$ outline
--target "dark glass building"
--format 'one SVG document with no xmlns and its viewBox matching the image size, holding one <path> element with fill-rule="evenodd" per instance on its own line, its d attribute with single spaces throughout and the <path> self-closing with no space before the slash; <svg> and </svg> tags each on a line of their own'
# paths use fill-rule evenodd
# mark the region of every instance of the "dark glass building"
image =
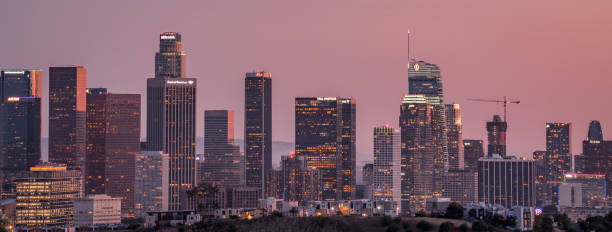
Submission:
<svg viewBox="0 0 612 232">
<path fill-rule="evenodd" d="M 10 97 L 26 97 L 31 96 L 41 98 L 42 94 L 42 73 L 40 70 L 22 69 L 8 69 L 0 71 L 0 94 L 2 101 L 6 101 Z"/>
<path fill-rule="evenodd" d="M 592 141 L 603 141 L 603 135 L 601 127 L 600 122 L 596 120 L 592 120 L 589 125 L 587 140 Z"/>
<path fill-rule="evenodd" d="M 497 154 L 503 157 L 506 156 L 506 139 L 507 123 L 504 121 L 502 121 L 499 115 L 494 115 L 493 120 L 486 123 L 486 127 L 488 134 L 488 156 L 492 156 L 493 154 Z"/>
<path fill-rule="evenodd" d="M 54 163 L 67 165 L 68 168 L 80 168 L 84 166 L 86 146 L 86 67 L 78 66 L 49 67 L 49 133 L 48 150 L 49 161 Z"/>
<path fill-rule="evenodd" d="M 304 205 L 306 202 L 319 200 L 321 183 L 320 182 L 320 172 L 316 169 L 308 168 L 306 164 L 306 157 L 302 156 L 297 156 L 294 154 L 281 157 L 281 166 L 282 170 L 281 177 L 281 191 L 283 199 L 291 201 L 298 201 L 300 205 Z"/>
<path fill-rule="evenodd" d="M 2 119 L 2 142 L 1 153 L 2 171 L 4 175 L 4 183 L 10 182 L 16 173 L 22 171 L 26 171 L 40 161 L 41 155 L 41 103 L 39 97 L 29 96 L 31 97 L 10 97 L 3 103 Z"/>
<path fill-rule="evenodd" d="M 464 169 L 465 164 L 463 144 L 462 137 L 462 129 L 461 112 L 459 104 L 446 104 L 445 107 L 447 129 L 448 151 L 448 164 L 449 169 L 459 170 Z"/>
<path fill-rule="evenodd" d="M 173 78 L 179 78 L 186 77 L 185 60 L 185 53 L 182 49 L 182 45 L 181 34 L 174 32 L 163 32 L 160 36 L 159 52 L 156 53 L 155 58 L 155 77 L 158 78 L 164 77 Z"/>
<path fill-rule="evenodd" d="M 606 181 L 606 193 L 612 193 L 612 169 L 612 141 L 603 140 L 603 135 L 601 132 L 601 127 L 599 123 L 592 123 L 598 121 L 592 121 L 589 127 L 589 131 L 587 139 L 582 142 L 582 155 L 574 158 L 580 157 L 581 162 L 577 162 L 576 167 L 576 171 L 583 173 L 596 174 L 604 174 Z M 594 126 L 594 124 L 598 125 L 600 126 Z M 577 163 L 583 164 L 581 166 Z M 601 134 L 601 139 L 599 136 Z"/>
<path fill-rule="evenodd" d="M 342 108 L 342 127 L 341 131 L 342 143 L 342 164 L 341 168 L 342 172 L 342 180 L 341 184 L 342 198 L 344 200 L 352 200 L 356 198 L 356 99 L 352 98 L 341 100 Z"/>
<path fill-rule="evenodd" d="M 550 202 L 551 204 L 558 201 L 558 186 L 562 183 L 565 172 L 570 174 L 572 165 L 572 157 L 570 147 L 571 132 L 570 134 L 571 123 L 546 123 L 546 154 L 544 157 L 545 170 L 543 176 L 544 191 L 548 193 L 549 199 L 544 199 L 546 203 Z"/>
<path fill-rule="evenodd" d="M 204 160 L 200 162 L 198 178 L 198 183 L 213 183 L 227 186 L 244 185 L 244 170 L 242 162 L 242 157 L 239 146 L 234 144 L 234 111 L 230 110 L 206 110 L 204 113 Z"/>
<path fill-rule="evenodd" d="M 86 121 L 87 142 L 86 151 L 84 177 L 84 194 L 105 194 L 105 186 L 106 151 L 106 130 L 107 128 L 106 123 L 107 98 L 108 94 L 106 88 L 88 88 L 86 100 L 87 104 Z"/>
<path fill-rule="evenodd" d="M 245 74 L 245 124 L 244 128 L 245 132 L 245 176 L 246 186 L 260 188 L 263 197 L 265 194 L 265 189 L 266 177 L 272 168 L 272 83 L 271 74 L 266 72 L 251 72 Z"/>
<path fill-rule="evenodd" d="M 463 143 L 464 157 L 464 169 L 468 169 L 474 171 L 476 171 L 477 163 L 478 159 L 484 156 L 484 151 L 483 140 L 478 140 L 466 139 L 461 143 Z"/>
</svg>

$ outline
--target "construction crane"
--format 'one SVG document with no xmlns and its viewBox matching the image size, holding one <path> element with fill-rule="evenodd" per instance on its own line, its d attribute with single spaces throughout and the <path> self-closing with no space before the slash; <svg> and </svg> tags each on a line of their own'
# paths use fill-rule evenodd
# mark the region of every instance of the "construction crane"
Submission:
<svg viewBox="0 0 612 232">
<path fill-rule="evenodd" d="M 509 104 L 519 104 L 520 102 L 519 100 L 515 101 L 507 100 L 509 99 L 505 96 L 504 95 L 503 100 L 481 99 L 467 99 L 470 101 L 489 102 L 499 103 L 503 103 L 504 113 L 504 122 L 506 122 L 507 106 Z"/>
</svg>

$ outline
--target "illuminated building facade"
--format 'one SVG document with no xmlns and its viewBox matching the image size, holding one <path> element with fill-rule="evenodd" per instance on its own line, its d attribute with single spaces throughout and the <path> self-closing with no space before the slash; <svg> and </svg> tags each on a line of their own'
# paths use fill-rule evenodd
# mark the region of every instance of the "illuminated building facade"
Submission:
<svg viewBox="0 0 612 232">
<path fill-rule="evenodd" d="M 450 169 L 459 170 L 464 169 L 464 153 L 462 137 L 462 131 L 461 112 L 459 104 L 446 104 L 445 109 L 447 130 L 448 154 L 448 168 Z"/>
<path fill-rule="evenodd" d="M 271 74 L 266 72 L 251 72 L 245 74 L 245 146 L 245 176 L 246 186 L 259 188 L 262 193 L 262 198 L 265 193 L 266 174 L 268 174 L 272 168 L 272 83 Z"/>
<path fill-rule="evenodd" d="M 464 169 L 469 170 L 476 171 L 477 163 L 478 159 L 484 156 L 484 149 L 483 140 L 471 140 L 466 139 L 462 141 L 463 145 L 464 157 Z"/>
<path fill-rule="evenodd" d="M 478 160 L 478 171 L 477 175 L 478 181 L 478 202 L 484 202 L 490 204 L 498 204 L 508 208 L 515 206 L 527 206 L 531 207 L 535 206 L 535 164 L 533 160 L 529 159 L 518 159 L 513 156 L 509 156 L 503 157 L 496 155 Z"/>
<path fill-rule="evenodd" d="M 135 187 L 134 185 L 135 216 L 142 217 L 146 215 L 146 212 L 157 211 L 168 211 L 169 171 L 169 163 L 168 154 L 164 153 L 161 151 L 140 151 L 142 152 L 135 157 Z"/>
<path fill-rule="evenodd" d="M 493 120 L 486 123 L 486 127 L 488 135 L 488 156 L 492 156 L 493 154 L 497 154 L 501 156 L 506 156 L 506 139 L 507 123 L 504 121 L 502 121 L 499 115 L 493 115 Z"/>
<path fill-rule="evenodd" d="M 341 99 L 342 109 L 342 123 L 341 134 L 342 158 L 341 171 L 342 173 L 340 186 L 342 193 L 341 199 L 346 200 L 351 200 L 356 199 L 356 99 L 353 98 Z"/>
<path fill-rule="evenodd" d="M 90 228 L 98 226 L 101 227 L 107 227 L 121 224 L 121 216 L 122 210 L 120 198 L 116 198 L 103 194 L 92 194 L 85 197 L 74 199 L 74 210 L 73 225 L 78 228 Z"/>
<path fill-rule="evenodd" d="M 86 129 L 87 139 L 85 163 L 84 188 L 85 194 L 101 194 L 105 193 L 105 182 L 106 154 L 106 115 L 107 97 L 108 93 L 106 88 L 88 88 L 86 100 L 87 104 L 86 119 Z"/>
<path fill-rule="evenodd" d="M 434 180 L 435 145 L 433 139 L 432 129 L 431 108 L 430 103 L 424 95 L 405 95 L 402 101 L 399 120 L 400 124 L 402 148 L 401 159 L 401 168 L 402 172 L 401 185 L 401 212 L 405 215 L 411 215 L 421 210 L 425 210 L 425 200 L 434 197 L 434 188 L 433 184 Z"/>
<path fill-rule="evenodd" d="M 289 201 L 296 201 L 301 205 L 305 204 L 305 202 L 319 200 L 320 192 L 320 174 L 319 170 L 306 167 L 306 157 L 302 156 L 297 156 L 294 154 L 281 157 L 282 177 L 282 198 Z"/>
<path fill-rule="evenodd" d="M 414 95 L 423 95 L 429 103 L 431 110 L 430 109 L 431 130 L 433 145 L 433 155 L 434 157 L 432 191 L 436 198 L 440 196 L 442 189 L 442 181 L 443 173 L 449 169 L 447 122 L 446 117 L 446 108 L 443 99 L 443 88 L 440 69 L 437 65 L 421 61 L 411 61 L 409 67 L 408 72 L 409 94 Z"/>
<path fill-rule="evenodd" d="M 570 141 L 571 135 L 570 131 L 571 127 L 571 123 L 546 123 L 546 154 L 544 157 L 544 163 L 545 165 L 542 184 L 544 184 L 544 190 L 547 194 L 548 199 L 543 199 L 547 203 L 549 202 L 554 203 L 558 201 L 558 185 L 562 183 L 565 172 L 570 174 L 572 165 L 572 157 L 570 147 L 571 142 Z"/>
<path fill-rule="evenodd" d="M 564 175 L 564 183 L 573 184 L 575 183 L 580 184 L 582 192 L 582 206 L 594 208 L 595 207 L 607 206 L 606 201 L 607 194 L 606 189 L 606 176 L 602 174 L 584 174 L 568 173 Z"/>
<path fill-rule="evenodd" d="M 198 182 L 213 183 L 223 185 L 240 185 L 244 184 L 244 170 L 242 162 L 242 156 L 239 146 L 234 144 L 234 112 L 231 110 L 206 110 L 204 118 L 205 129 L 204 130 L 204 160 L 200 162 Z"/>
<path fill-rule="evenodd" d="M 349 98 L 325 97 L 327 98 L 296 98 L 295 109 L 295 127 L 296 155 L 306 157 L 308 167 L 317 169 L 321 171 L 322 193 L 321 200 L 339 200 L 343 197 L 354 197 L 355 185 L 355 171 L 354 142 L 355 122 L 346 122 L 355 119 L 355 104 L 353 100 Z M 344 148 L 351 149 L 351 151 L 343 152 Z M 349 172 L 352 177 L 346 177 Z M 346 191 L 351 190 L 351 195 Z M 347 112 L 351 116 L 346 116 Z M 349 138 L 343 138 L 344 135 Z M 352 170 L 343 170 L 345 168 Z M 347 111 L 346 107 L 350 107 Z"/>
<path fill-rule="evenodd" d="M 9 97 L 42 97 L 42 74 L 41 70 L 27 69 L 7 69 L 0 71 L 0 94 L 2 102 L 6 101 Z"/>
<path fill-rule="evenodd" d="M 450 198 L 451 201 L 459 203 L 463 205 L 467 203 L 477 203 L 477 182 L 478 184 L 477 172 L 467 169 L 461 170 L 450 170 L 444 174 L 443 182 L 443 197 Z"/>
<path fill-rule="evenodd" d="M 548 186 L 545 182 L 544 176 L 546 173 L 546 165 L 545 161 L 546 151 L 533 151 L 533 160 L 535 161 L 536 169 L 536 177 L 535 181 L 536 185 L 536 202 L 538 206 L 548 205 L 552 204 L 552 197 L 549 195 L 553 193 L 550 191 Z"/>
<path fill-rule="evenodd" d="M 382 126 L 373 129 L 373 154 L 374 158 L 373 175 L 373 200 L 395 201 L 399 205 L 401 198 L 401 135 L 400 131 L 389 126 Z"/>
<path fill-rule="evenodd" d="M 82 168 L 84 164 L 86 148 L 86 67 L 78 66 L 49 67 L 49 136 L 48 153 L 49 161 L 54 163 L 67 165 L 68 168 Z"/>
<path fill-rule="evenodd" d="M 81 174 L 80 170 L 68 170 L 65 166 L 61 166 L 49 163 L 45 163 L 32 167 L 29 172 L 25 172 L 19 173 L 16 182 L 17 197 L 16 214 L 15 222 L 17 229 L 25 230 L 40 229 L 44 230 L 51 229 L 60 229 L 65 228 L 72 224 L 73 214 L 73 199 L 81 196 Z"/>
<path fill-rule="evenodd" d="M 590 123 L 587 140 L 584 140 L 582 146 L 582 156 L 575 156 L 580 158 L 581 162 L 577 162 L 576 167 L 576 171 L 578 172 L 594 174 L 601 174 L 605 175 L 607 184 L 606 187 L 606 192 L 611 194 L 612 188 L 612 178 L 612 141 L 607 140 L 603 140 L 603 136 L 599 122 L 595 121 Z"/>
<path fill-rule="evenodd" d="M 185 53 L 182 49 L 182 39 L 180 34 L 175 32 L 163 32 L 160 36 L 159 52 L 156 53 L 155 58 L 155 77 L 158 78 L 166 77 L 171 78 L 181 78 L 186 77 L 186 69 L 185 67 L 186 63 L 185 59 L 186 57 Z"/>
</svg>

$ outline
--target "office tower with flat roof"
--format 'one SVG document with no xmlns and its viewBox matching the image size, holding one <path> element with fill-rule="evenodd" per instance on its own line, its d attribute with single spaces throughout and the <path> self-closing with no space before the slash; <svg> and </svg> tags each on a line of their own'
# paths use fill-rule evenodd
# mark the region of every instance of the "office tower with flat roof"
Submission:
<svg viewBox="0 0 612 232">
<path fill-rule="evenodd" d="M 147 141 L 146 150 L 153 151 L 162 151 L 169 155 L 169 185 L 168 210 L 172 211 L 193 209 L 194 205 L 192 201 L 187 200 L 186 192 L 194 187 L 196 183 L 195 151 L 196 147 L 196 92 L 197 80 L 193 78 L 185 78 L 184 58 L 185 56 L 181 49 L 182 43 L 180 33 L 167 32 L 160 35 L 160 50 L 156 57 L 156 77 L 147 79 Z"/>
<path fill-rule="evenodd" d="M 140 121 L 141 99 L 140 94 L 119 94 L 111 93 L 107 95 L 106 118 L 106 141 L 105 150 L 106 154 L 105 171 L 105 193 L 112 197 L 121 197 L 122 216 L 132 216 L 134 212 L 134 182 L 135 156 L 140 153 Z"/>
<path fill-rule="evenodd" d="M 186 63 L 185 58 L 186 57 L 185 53 L 182 49 L 182 41 L 181 34 L 174 32 L 165 32 L 160 35 L 159 53 L 158 51 L 155 55 L 155 77 L 158 78 L 164 77 L 171 78 L 181 78 L 186 77 L 186 71 L 185 67 Z"/>
<path fill-rule="evenodd" d="M 2 172 L 4 177 L 3 182 L 9 188 L 4 191 L 14 192 L 14 185 L 10 184 L 12 179 L 17 172 L 30 170 L 28 169 L 35 165 L 40 161 L 41 155 L 41 103 L 39 97 L 31 96 L 25 96 L 21 97 L 8 97 L 2 106 L 2 115 L 1 119 L 2 127 L 2 141 L 0 151 L 1 156 Z"/>
<path fill-rule="evenodd" d="M 281 156 L 282 179 L 281 190 L 283 199 L 290 201 L 298 201 L 299 204 L 302 205 L 309 201 L 314 201 L 319 200 L 321 183 L 320 182 L 320 172 L 316 169 L 308 168 L 306 164 L 306 157 L 302 156 L 297 156 L 293 152 L 290 156 Z"/>
<path fill-rule="evenodd" d="M 81 196 L 81 174 L 80 170 L 68 170 L 66 167 L 50 163 L 42 163 L 30 168 L 30 171 L 18 173 L 18 176 L 16 180 L 17 200 L 15 212 L 15 224 L 17 229 L 22 230 L 44 230 L 63 229 L 68 227 L 72 224 L 73 214 L 73 199 L 77 198 Z"/>
<path fill-rule="evenodd" d="M 476 171 L 477 163 L 478 159 L 484 156 L 484 149 L 483 140 L 464 139 L 462 142 L 463 143 L 464 159 L 464 169 L 475 171 Z"/>
<path fill-rule="evenodd" d="M 449 169 L 448 156 L 448 147 L 446 109 L 443 99 L 443 88 L 440 69 L 437 65 L 421 61 L 411 61 L 409 67 L 408 72 L 409 94 L 414 95 L 422 95 L 429 103 L 431 108 L 430 113 L 432 139 L 434 147 L 433 153 L 434 159 L 432 189 L 434 196 L 438 197 L 441 195 L 442 185 L 441 185 L 443 173 Z"/>
<path fill-rule="evenodd" d="M 196 113 L 196 78 L 165 78 L 149 78 L 147 81 L 147 150 L 156 151 L 162 151 L 169 155 L 169 210 L 174 211 L 192 209 L 192 204 L 183 205 L 181 199 L 186 197 L 185 192 L 196 185 L 195 155 L 196 135 L 195 131 Z"/>
<path fill-rule="evenodd" d="M 548 186 L 545 182 L 544 176 L 546 172 L 546 166 L 545 161 L 546 151 L 534 151 L 532 156 L 536 166 L 536 176 L 535 180 L 536 190 L 536 204 L 540 206 L 547 205 L 551 204 L 552 198 L 550 198 L 551 191 L 547 191 Z"/>
<path fill-rule="evenodd" d="M 234 144 L 234 112 L 231 110 L 206 110 L 204 113 L 204 160 L 200 162 L 198 178 L 198 183 L 211 183 L 223 185 L 240 185 L 244 184 L 244 170 L 242 167 L 242 157 L 239 146 Z"/>
<path fill-rule="evenodd" d="M 342 160 L 341 169 L 342 171 L 341 182 L 342 200 L 352 200 L 356 198 L 356 99 L 352 98 L 341 99 L 342 109 L 342 125 L 341 132 Z"/>
<path fill-rule="evenodd" d="M 50 162 L 67 165 L 68 168 L 82 168 L 84 164 L 86 148 L 86 68 L 79 66 L 59 66 L 49 68 L 49 127 L 48 156 Z"/>
<path fill-rule="evenodd" d="M 592 174 L 601 174 L 605 175 L 606 181 L 606 191 L 608 194 L 612 192 L 612 181 L 612 141 L 608 140 L 604 140 L 601 131 L 601 125 L 595 121 L 590 124 L 587 138 L 582 143 L 582 155 L 578 156 L 575 156 L 576 164 L 576 171 L 578 172 Z M 602 136 L 599 136 L 600 133 Z"/>
<path fill-rule="evenodd" d="M 533 159 L 519 159 L 513 156 L 502 157 L 498 155 L 489 156 L 478 161 L 478 201 L 490 204 L 498 204 L 508 208 L 515 206 L 524 206 L 531 207 L 535 206 L 535 165 Z"/>
<path fill-rule="evenodd" d="M 446 104 L 445 109 L 447 129 L 448 149 L 448 157 L 449 169 L 453 169 L 457 170 L 464 169 L 464 153 L 462 137 L 462 128 L 461 113 L 459 104 Z"/>
<path fill-rule="evenodd" d="M 363 165 L 362 170 L 362 184 L 367 185 L 372 185 L 373 183 L 374 164 L 372 163 L 367 163 Z"/>
<path fill-rule="evenodd" d="M 256 187 L 260 189 L 263 197 L 266 183 L 265 177 L 272 168 L 272 84 L 271 73 L 263 72 L 254 72 L 246 73 L 245 78 L 245 124 L 244 128 L 245 144 L 245 177 L 246 185 L 250 187 Z"/>
<path fill-rule="evenodd" d="M 121 199 L 103 194 L 91 194 L 84 197 L 74 199 L 74 210 L 73 225 L 78 228 L 86 228 L 105 227 L 118 226 L 121 222 Z"/>
<path fill-rule="evenodd" d="M 574 183 L 580 184 L 582 191 L 582 207 L 590 207 L 592 208 L 597 207 L 607 206 L 606 201 L 607 194 L 606 189 L 606 176 L 603 174 L 587 174 L 567 173 L 564 175 L 564 179 L 563 183 L 573 184 Z"/>
<path fill-rule="evenodd" d="M 31 69 L 5 69 L 0 72 L 0 96 L 2 102 L 6 101 L 9 97 L 35 97 L 42 98 L 42 74 L 41 70 Z"/>
<path fill-rule="evenodd" d="M 373 188 L 373 200 L 395 201 L 399 205 L 401 198 L 401 135 L 400 131 L 387 125 L 388 126 L 377 127 L 373 129 L 373 154 L 374 158 L 373 183 L 374 187 Z"/>
<path fill-rule="evenodd" d="M 106 128 L 107 130 L 106 121 L 107 97 L 108 93 L 106 88 L 89 88 L 86 90 L 87 94 L 86 101 L 87 105 L 86 118 L 86 129 L 87 139 L 84 176 L 84 194 L 101 194 L 105 193 L 105 184 L 106 180 L 105 176 L 106 160 Z"/>
<path fill-rule="evenodd" d="M 570 174 L 572 159 L 570 147 L 571 132 L 570 134 L 571 123 L 546 123 L 546 153 L 544 160 L 545 168 L 543 177 L 543 183 L 546 185 L 545 190 L 550 198 L 551 203 L 557 202 L 557 195 L 558 185 L 562 183 L 565 172 Z"/>
<path fill-rule="evenodd" d="M 477 203 L 477 172 L 469 169 L 464 169 L 462 170 L 450 170 L 444 174 L 443 183 L 443 197 L 450 198 L 452 202 L 457 202 L 463 205 L 469 203 Z"/>
<path fill-rule="evenodd" d="M 409 95 L 404 96 L 400 110 L 400 115 L 399 120 L 401 132 L 402 151 L 401 162 L 402 173 L 401 184 L 402 188 L 401 193 L 401 213 L 405 215 L 411 215 L 421 210 L 425 210 L 425 199 L 434 197 L 434 178 L 435 146 L 432 132 L 431 105 L 424 95 Z"/>
<path fill-rule="evenodd" d="M 339 98 L 335 97 L 321 97 L 317 98 L 296 98 L 295 103 L 295 142 L 296 154 L 302 156 L 306 157 L 308 167 L 321 170 L 322 194 L 322 200 L 340 200 L 343 196 L 343 178 L 344 174 L 343 167 L 343 148 L 342 144 L 343 126 L 345 124 L 343 114 L 344 101 L 349 101 L 350 99 Z"/>
<path fill-rule="evenodd" d="M 487 153 L 489 157 L 494 154 L 498 154 L 503 157 L 506 156 L 506 139 L 507 123 L 501 120 L 501 117 L 498 115 L 493 115 L 493 120 L 486 123 L 486 127 L 488 136 L 488 151 Z"/>
<path fill-rule="evenodd" d="M 168 154 L 166 154 L 161 151 L 140 151 L 142 152 L 135 157 L 135 187 L 134 185 L 135 216 L 140 217 L 146 216 L 146 212 L 157 211 L 168 211 L 169 171 L 169 160 Z"/>
</svg>

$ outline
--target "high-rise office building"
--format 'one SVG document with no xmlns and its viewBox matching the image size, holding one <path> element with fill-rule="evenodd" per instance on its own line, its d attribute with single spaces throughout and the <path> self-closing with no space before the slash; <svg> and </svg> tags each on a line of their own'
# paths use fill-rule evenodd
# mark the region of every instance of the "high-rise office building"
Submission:
<svg viewBox="0 0 612 232">
<path fill-rule="evenodd" d="M 89 88 L 85 91 L 87 92 L 86 103 L 87 103 L 86 120 L 87 143 L 86 148 L 84 184 L 84 190 L 85 194 L 101 194 L 105 193 L 105 187 L 106 150 L 106 121 L 107 97 L 108 93 L 106 88 Z"/>
<path fill-rule="evenodd" d="M 434 156 L 432 190 L 434 195 L 438 197 L 441 195 L 442 187 L 442 181 L 443 173 L 449 169 L 448 156 L 448 147 L 446 109 L 443 99 L 443 88 L 440 69 L 437 65 L 421 61 L 411 61 L 409 67 L 408 72 L 409 94 L 416 95 L 423 95 L 429 103 L 431 108 L 430 113 L 432 139 L 433 143 L 433 158 Z"/>
<path fill-rule="evenodd" d="M 298 201 L 300 205 L 302 205 L 309 201 L 314 201 L 319 200 L 321 183 L 320 180 L 320 174 L 319 170 L 306 167 L 306 157 L 302 156 L 296 156 L 293 152 L 290 156 L 281 156 L 282 179 L 281 184 L 282 191 L 281 189 L 283 199 L 291 201 Z"/>
<path fill-rule="evenodd" d="M 447 129 L 448 149 L 448 157 L 449 169 L 459 170 L 464 168 L 464 153 L 462 135 L 462 128 L 461 113 L 459 104 L 446 104 L 445 107 Z"/>
<path fill-rule="evenodd" d="M 239 146 L 234 144 L 234 112 L 231 110 L 206 110 L 204 118 L 205 129 L 204 130 L 204 159 L 200 164 L 198 178 L 198 182 L 213 183 L 223 185 L 240 185 L 244 184 L 244 171 L 242 161 L 242 157 Z"/>
<path fill-rule="evenodd" d="M 373 183 L 374 185 L 373 200 L 381 200 L 397 202 L 399 207 L 401 198 L 401 135 L 400 131 L 389 126 L 382 126 L 373 129 L 373 150 L 374 162 Z"/>
<path fill-rule="evenodd" d="M 493 115 L 493 120 L 486 123 L 486 127 L 488 135 L 488 150 L 487 152 L 488 156 L 492 156 L 494 154 L 498 154 L 503 157 L 506 156 L 506 139 L 507 123 L 501 120 L 501 117 L 498 115 Z"/>
<path fill-rule="evenodd" d="M 342 200 L 351 200 L 356 199 L 356 99 L 351 98 L 341 100 L 342 108 L 342 126 L 341 130 L 342 160 L 341 168 L 342 172 L 341 182 Z"/>
<path fill-rule="evenodd" d="M 550 205 L 552 200 L 551 196 L 549 195 L 553 193 L 549 189 L 548 185 L 545 182 L 544 176 L 546 172 L 546 165 L 544 159 L 546 155 L 546 151 L 533 151 L 533 159 L 535 163 L 536 167 L 536 176 L 535 180 L 536 190 L 536 204 L 540 206 L 546 205 Z"/>
<path fill-rule="evenodd" d="M 87 152 L 85 166 L 85 194 L 106 194 L 113 197 L 120 197 L 122 201 L 122 213 L 127 216 L 132 215 L 134 206 L 134 158 L 140 151 L 140 94 L 117 94 L 109 93 L 103 88 L 87 89 Z"/>
<path fill-rule="evenodd" d="M 272 168 L 272 83 L 271 74 L 266 72 L 251 72 L 245 74 L 245 124 L 244 128 L 245 132 L 245 177 L 246 185 L 250 187 L 256 187 L 260 189 L 263 197 L 266 183 L 265 177 Z"/>
<path fill-rule="evenodd" d="M 146 216 L 146 212 L 155 211 L 166 211 L 168 210 L 169 172 L 169 165 L 168 154 L 166 154 L 161 151 L 140 151 L 142 152 L 135 157 L 135 176 L 134 196 L 135 204 L 135 216 L 140 217 Z"/>
<path fill-rule="evenodd" d="M 354 151 L 343 153 L 343 148 L 348 147 L 354 148 L 354 138 L 344 140 L 343 136 L 354 136 L 354 122 L 348 122 L 345 120 L 355 120 L 355 115 L 347 116 L 342 114 L 354 114 L 354 101 L 349 98 L 328 97 L 324 98 L 296 98 L 295 109 L 295 141 L 296 155 L 305 156 L 307 160 L 307 166 L 311 168 L 316 168 L 321 171 L 322 185 L 322 200 L 338 200 L 350 196 L 354 196 L 354 193 L 344 195 L 346 189 L 354 189 L 355 187 L 347 186 L 353 184 L 344 181 L 347 173 L 351 173 L 352 177 L 345 179 L 354 179 L 356 164 L 343 165 L 349 162 L 355 162 L 354 157 L 348 158 L 346 163 L 343 155 L 348 155 Z M 351 110 L 345 110 L 346 106 L 352 108 Z M 343 170 L 343 168 L 349 168 L 353 170 Z M 350 129 L 344 126 L 349 125 Z"/>
<path fill-rule="evenodd" d="M 169 186 L 168 209 L 172 211 L 181 210 L 189 210 L 194 208 L 194 204 L 187 200 L 186 191 L 194 187 L 196 179 L 195 155 L 196 137 L 196 92 L 197 80 L 193 78 L 184 78 L 184 63 L 179 63 L 176 59 L 160 67 L 156 66 L 156 77 L 147 79 L 147 141 L 146 150 L 153 151 L 162 151 L 169 155 Z M 179 42 L 181 36 L 177 33 L 163 33 L 160 37 L 160 55 L 155 58 L 162 56 L 167 46 L 176 48 L 183 55 Z M 184 61 L 184 55 L 179 60 Z"/>
<path fill-rule="evenodd" d="M 407 215 L 413 214 L 421 210 L 425 210 L 425 202 L 427 198 L 434 197 L 434 178 L 435 146 L 432 133 L 431 104 L 424 95 L 405 95 L 402 101 L 399 120 L 400 123 L 402 148 L 401 165 L 402 170 L 401 210 L 402 214 Z"/>
<path fill-rule="evenodd" d="M 529 159 L 518 159 L 513 156 L 507 156 L 503 157 L 497 155 L 493 156 L 489 156 L 478 161 L 478 201 L 493 204 L 498 204 L 508 208 L 515 206 L 524 206 L 531 207 L 535 206 L 535 165 L 533 160 Z"/>
<path fill-rule="evenodd" d="M 30 168 L 29 172 L 19 172 L 16 180 L 17 200 L 15 212 L 16 217 L 15 220 L 16 227 L 21 230 L 43 230 L 64 229 L 72 224 L 73 214 L 73 199 L 77 198 L 81 196 L 81 174 L 80 170 L 67 170 L 67 167 L 49 163 L 43 163 Z"/>
<path fill-rule="evenodd" d="M 601 174 L 605 175 L 606 181 L 606 193 L 612 193 L 612 182 L 612 141 L 607 140 L 603 140 L 603 134 L 601 131 L 601 125 L 596 121 L 592 121 L 589 127 L 588 138 L 582 142 L 582 156 L 575 156 L 576 161 L 580 160 L 580 162 L 576 162 L 576 171 L 581 173 L 594 174 Z"/>
<path fill-rule="evenodd" d="M 41 160 L 41 92 L 42 74 L 40 70 L 18 69 L 8 69 L 0 71 L 0 163 L 3 191 L 5 193 L 14 194 L 15 189 L 12 180 L 17 172 L 22 171 L 26 171 Z"/>
<path fill-rule="evenodd" d="M 564 179 L 563 183 L 567 183 L 571 184 L 576 183 L 580 184 L 582 192 L 582 207 L 599 207 L 606 206 L 606 199 L 607 195 L 606 188 L 606 179 L 605 175 L 601 174 L 585 174 L 567 173 L 564 175 Z"/>
<path fill-rule="evenodd" d="M 182 49 L 182 41 L 181 34 L 174 32 L 163 32 L 160 36 L 159 52 L 156 53 L 155 58 L 155 77 L 158 78 L 166 77 L 171 78 L 179 78 L 186 77 L 186 71 L 185 67 L 186 63 L 185 58 L 186 57 L 185 53 Z"/>
<path fill-rule="evenodd" d="M 450 170 L 444 174 L 443 183 L 443 197 L 450 198 L 452 202 L 457 202 L 461 204 L 472 203 L 477 202 L 477 187 L 478 179 L 477 174 L 474 170 L 466 169 L 461 170 Z"/>
<path fill-rule="evenodd" d="M 546 154 L 544 157 L 544 161 L 545 167 L 543 177 L 544 191 L 548 193 L 549 199 L 545 199 L 546 203 L 550 201 L 552 203 L 557 202 L 558 198 L 557 189 L 558 191 L 558 185 L 562 183 L 565 172 L 570 174 L 571 170 L 572 159 L 570 147 L 571 132 L 570 134 L 571 124 L 569 123 L 546 123 Z"/>
<path fill-rule="evenodd" d="M 82 168 L 84 164 L 86 148 L 86 67 L 78 66 L 49 67 L 49 127 L 48 156 L 50 162 L 67 165 L 68 168 Z"/>
<path fill-rule="evenodd" d="M 372 185 L 373 183 L 374 164 L 372 163 L 367 163 L 363 165 L 362 170 L 362 184 L 367 185 Z"/>
<path fill-rule="evenodd" d="M 478 140 L 466 139 L 461 143 L 463 143 L 464 159 L 464 169 L 475 171 L 476 171 L 477 163 L 478 159 L 484 156 L 484 151 L 483 140 Z"/>
</svg>

